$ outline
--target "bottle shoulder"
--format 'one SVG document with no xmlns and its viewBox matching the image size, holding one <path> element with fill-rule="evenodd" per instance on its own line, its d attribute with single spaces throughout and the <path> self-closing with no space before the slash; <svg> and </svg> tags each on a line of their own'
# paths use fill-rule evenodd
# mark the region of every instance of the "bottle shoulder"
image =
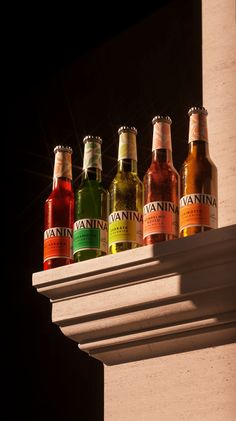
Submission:
<svg viewBox="0 0 236 421">
<path fill-rule="evenodd" d="M 46 200 L 46 202 L 54 200 L 61 200 L 66 199 L 66 200 L 70 199 L 73 200 L 74 198 L 74 193 L 73 189 L 69 190 L 70 189 L 61 189 L 55 188 L 57 189 L 53 189 L 50 194 Z"/>
<path fill-rule="evenodd" d="M 128 183 L 138 183 L 142 184 L 142 182 L 137 173 L 133 172 L 128 172 L 118 171 L 113 179 L 111 184 Z"/>
<path fill-rule="evenodd" d="M 76 193 L 88 190 L 99 191 L 107 192 L 106 188 L 104 186 L 102 181 L 95 180 L 91 180 L 88 179 L 84 180 L 83 180 L 76 191 Z"/>
<path fill-rule="evenodd" d="M 178 171 L 177 171 L 172 162 L 164 162 L 152 161 L 144 176 L 144 180 L 146 177 L 157 176 L 167 176 L 167 177 L 174 174 L 178 177 L 179 175 Z"/>
<path fill-rule="evenodd" d="M 183 163 L 181 167 L 181 170 L 188 167 L 191 168 L 197 168 L 202 169 L 211 168 L 216 171 L 217 171 L 217 167 L 216 166 L 212 160 L 209 155 L 205 156 L 204 155 L 198 156 L 196 156 L 190 153 L 186 158 Z"/>
<path fill-rule="evenodd" d="M 95 185 L 93 186 L 102 185 L 102 180 L 100 179 L 93 179 L 85 178 L 81 180 L 80 186 L 88 186 Z"/>
</svg>

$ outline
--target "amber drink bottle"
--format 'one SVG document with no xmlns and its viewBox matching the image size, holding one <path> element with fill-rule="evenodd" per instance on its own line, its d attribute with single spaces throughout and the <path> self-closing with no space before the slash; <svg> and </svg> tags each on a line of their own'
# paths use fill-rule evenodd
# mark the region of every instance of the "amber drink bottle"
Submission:
<svg viewBox="0 0 236 421">
<path fill-rule="evenodd" d="M 180 172 L 181 182 L 180 215 L 180 236 L 184 237 L 215 228 L 217 228 L 217 170 L 209 155 L 208 141 L 207 120 L 208 111 L 203 107 L 194 107 L 189 110 L 188 114 L 190 118 L 189 125 L 189 147 L 187 157 L 183 164 Z"/>
</svg>

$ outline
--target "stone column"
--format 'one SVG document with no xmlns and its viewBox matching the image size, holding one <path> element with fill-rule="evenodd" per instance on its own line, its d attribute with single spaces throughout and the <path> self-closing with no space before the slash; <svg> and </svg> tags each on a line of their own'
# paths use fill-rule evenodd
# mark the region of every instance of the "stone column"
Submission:
<svg viewBox="0 0 236 421">
<path fill-rule="evenodd" d="M 52 301 L 52 321 L 58 325 L 66 336 L 78 343 L 80 349 L 104 363 L 105 385 L 104 401 L 105 416 L 104 421 L 203 421 L 234 421 L 236 413 L 235 341 L 236 335 L 236 286 L 235 271 L 236 225 L 208 231 L 199 235 L 135 249 L 98 258 L 92 266 L 90 261 L 85 261 L 34 274 L 33 283 L 39 292 L 47 296 Z"/>
<path fill-rule="evenodd" d="M 208 121 L 210 154 L 218 169 L 219 215 L 219 227 L 230 225 L 236 223 L 236 9 L 236 5 L 235 0 L 203 0 L 202 5 L 203 77 L 203 103 L 209 112 Z"/>
</svg>

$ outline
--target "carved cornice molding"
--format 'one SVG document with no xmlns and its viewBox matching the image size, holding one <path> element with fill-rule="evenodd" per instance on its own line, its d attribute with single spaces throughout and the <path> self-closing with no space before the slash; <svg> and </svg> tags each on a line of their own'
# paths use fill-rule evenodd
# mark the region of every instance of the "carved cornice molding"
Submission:
<svg viewBox="0 0 236 421">
<path fill-rule="evenodd" d="M 124 252 L 33 274 L 33 284 L 39 292 L 47 296 L 52 302 L 52 321 L 59 325 L 64 334 L 78 343 L 80 348 L 106 364 L 115 364 L 211 346 L 234 341 L 236 335 L 236 225 L 213 230 L 190 237 L 144 247 Z"/>
</svg>

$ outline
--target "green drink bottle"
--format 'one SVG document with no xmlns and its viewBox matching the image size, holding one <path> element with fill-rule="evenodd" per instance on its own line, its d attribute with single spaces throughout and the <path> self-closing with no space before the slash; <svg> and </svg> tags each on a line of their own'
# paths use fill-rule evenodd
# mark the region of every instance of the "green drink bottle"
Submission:
<svg viewBox="0 0 236 421">
<path fill-rule="evenodd" d="M 110 195 L 109 235 L 109 253 L 113 254 L 122 251 L 142 246 L 143 242 L 143 191 L 143 185 L 137 174 L 137 153 L 136 140 L 137 130 L 133 127 L 122 127 L 118 130 L 119 138 L 118 165 L 117 173 L 111 184 L 109 191 Z"/>
<path fill-rule="evenodd" d="M 96 136 L 86 136 L 83 141 L 84 145 L 84 154 L 82 180 L 78 190 L 75 195 L 75 213 L 73 235 L 73 247 L 74 261 L 77 262 L 101 256 L 106 255 L 108 251 L 108 228 L 107 224 L 108 216 L 108 193 L 102 184 L 102 170 L 101 147 L 102 141 L 100 137 Z"/>
</svg>

